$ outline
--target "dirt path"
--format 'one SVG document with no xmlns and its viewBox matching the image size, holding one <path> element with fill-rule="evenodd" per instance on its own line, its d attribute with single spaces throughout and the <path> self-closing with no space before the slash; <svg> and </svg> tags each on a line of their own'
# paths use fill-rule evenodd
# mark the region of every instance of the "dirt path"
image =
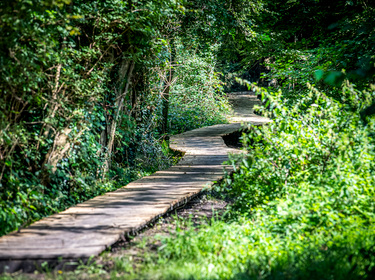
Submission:
<svg viewBox="0 0 375 280">
<path fill-rule="evenodd" d="M 255 125 L 261 125 L 269 120 L 252 114 L 252 107 L 256 99 L 253 95 L 237 94 L 230 97 L 234 110 L 234 115 L 230 119 L 231 123 L 201 128 L 171 137 L 171 148 L 183 152 L 184 156 L 177 165 L 133 182 L 122 188 L 79 204 L 62 212 L 43 219 L 20 231 L 9 234 L 0 238 L 0 272 L 6 271 L 10 272 L 22 269 L 25 272 L 34 270 L 36 266 L 46 262 L 52 267 L 59 268 L 69 261 L 79 259 L 86 260 L 92 256 L 96 256 L 113 244 L 127 235 L 132 235 L 168 212 L 184 204 L 189 200 L 199 194 L 203 188 L 211 186 L 213 182 L 221 179 L 223 175 L 223 167 L 222 163 L 228 159 L 228 153 L 238 153 L 238 150 L 226 146 L 222 137 L 240 129 L 243 123 L 251 123 Z"/>
</svg>

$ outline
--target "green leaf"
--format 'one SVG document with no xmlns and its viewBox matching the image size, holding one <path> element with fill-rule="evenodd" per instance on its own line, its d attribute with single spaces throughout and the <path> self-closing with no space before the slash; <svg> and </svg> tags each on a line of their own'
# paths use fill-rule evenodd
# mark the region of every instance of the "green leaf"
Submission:
<svg viewBox="0 0 375 280">
<path fill-rule="evenodd" d="M 322 79 L 324 74 L 324 71 L 320 69 L 318 70 L 316 70 L 314 74 L 316 80 L 318 81 Z"/>
<path fill-rule="evenodd" d="M 337 71 L 330 71 L 324 80 L 327 84 L 334 86 L 339 86 L 341 84 L 345 77 L 344 73 Z"/>
</svg>

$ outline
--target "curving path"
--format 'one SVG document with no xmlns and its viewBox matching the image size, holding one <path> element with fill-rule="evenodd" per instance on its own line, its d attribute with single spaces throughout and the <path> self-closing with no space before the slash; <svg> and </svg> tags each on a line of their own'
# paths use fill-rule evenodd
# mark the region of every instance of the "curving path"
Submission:
<svg viewBox="0 0 375 280">
<path fill-rule="evenodd" d="M 221 137 L 239 130 L 245 122 L 257 125 L 265 123 L 268 119 L 254 115 L 252 111 L 253 104 L 258 102 L 255 96 L 245 92 L 230 95 L 230 100 L 233 104 L 234 115 L 229 119 L 230 123 L 201 128 L 190 131 L 171 137 L 171 148 L 185 153 L 178 164 L 166 170 L 160 171 L 131 183 L 124 187 L 112 192 L 99 196 L 70 208 L 62 212 L 43 219 L 18 232 L 14 232 L 0 238 L 0 273 L 4 271 L 12 272 L 21 269 L 25 272 L 31 271 L 44 262 L 48 262 L 51 266 L 68 268 L 69 261 L 79 259 L 86 260 L 92 256 L 96 256 L 120 239 L 128 235 L 134 234 L 162 215 L 184 203 L 197 194 L 206 186 L 211 186 L 213 182 L 221 179 L 223 175 L 223 167 L 222 163 L 228 159 L 228 153 L 237 153 L 241 151 L 227 147 Z"/>
</svg>

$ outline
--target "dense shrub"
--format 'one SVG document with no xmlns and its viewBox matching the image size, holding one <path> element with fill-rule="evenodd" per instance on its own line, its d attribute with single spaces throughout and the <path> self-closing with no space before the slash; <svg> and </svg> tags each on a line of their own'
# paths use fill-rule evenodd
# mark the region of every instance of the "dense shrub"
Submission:
<svg viewBox="0 0 375 280">
<path fill-rule="evenodd" d="M 182 49 L 177 57 L 178 64 L 176 68 L 175 75 L 177 79 L 172 91 L 170 103 L 171 112 L 170 117 L 170 127 L 172 133 L 177 133 L 205 126 L 226 122 L 226 116 L 230 111 L 230 107 L 226 95 L 223 91 L 223 83 L 220 79 L 220 73 L 217 72 L 215 50 L 218 46 L 214 46 L 203 54 L 198 54 L 191 51 Z"/>
</svg>

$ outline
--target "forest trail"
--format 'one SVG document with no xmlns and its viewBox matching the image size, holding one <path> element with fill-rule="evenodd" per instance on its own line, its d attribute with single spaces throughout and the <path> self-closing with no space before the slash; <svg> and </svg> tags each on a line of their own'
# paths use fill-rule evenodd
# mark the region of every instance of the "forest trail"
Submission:
<svg viewBox="0 0 375 280">
<path fill-rule="evenodd" d="M 230 100 L 233 105 L 234 113 L 229 119 L 230 123 L 211 126 L 193 130 L 171 137 L 170 148 L 183 152 L 184 156 L 177 165 L 171 167 L 135 181 L 115 191 L 94 198 L 59 213 L 43 219 L 18 232 L 13 232 L 0 238 L 0 273 L 4 271 L 13 272 L 21 269 L 25 272 L 33 270 L 44 262 L 48 262 L 51 267 L 61 268 L 69 266 L 70 261 L 79 259 L 86 260 L 92 256 L 96 256 L 124 237 L 134 234 L 159 217 L 185 203 L 200 192 L 203 188 L 208 187 L 223 177 L 223 167 L 228 169 L 232 168 L 221 164 L 228 159 L 228 153 L 238 153 L 242 151 L 227 147 L 221 137 L 241 129 L 243 124 L 262 125 L 270 120 L 253 114 L 252 108 L 255 103 L 259 102 L 254 94 L 243 92 L 230 95 Z"/>
</svg>

